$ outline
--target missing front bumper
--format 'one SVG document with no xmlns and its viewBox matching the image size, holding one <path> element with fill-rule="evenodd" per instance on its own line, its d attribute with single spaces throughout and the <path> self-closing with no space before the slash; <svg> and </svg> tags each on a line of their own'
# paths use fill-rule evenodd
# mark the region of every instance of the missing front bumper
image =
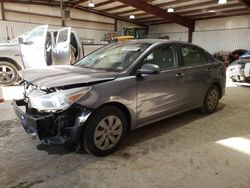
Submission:
<svg viewBox="0 0 250 188">
<path fill-rule="evenodd" d="M 65 120 L 66 112 L 62 113 L 53 113 L 45 115 L 30 115 L 24 112 L 20 107 L 26 107 L 26 103 L 23 98 L 22 100 L 13 100 L 12 105 L 13 105 L 13 109 L 18 118 L 21 120 L 23 127 L 27 133 L 32 133 L 37 135 L 39 139 L 44 141 L 46 143 L 59 144 L 63 144 L 68 141 L 75 142 L 79 142 L 82 128 L 83 124 L 87 121 L 87 119 L 92 111 L 85 110 L 79 110 L 79 112 L 69 117 L 74 120 L 70 122 Z M 72 109 L 75 110 L 77 109 Z"/>
</svg>

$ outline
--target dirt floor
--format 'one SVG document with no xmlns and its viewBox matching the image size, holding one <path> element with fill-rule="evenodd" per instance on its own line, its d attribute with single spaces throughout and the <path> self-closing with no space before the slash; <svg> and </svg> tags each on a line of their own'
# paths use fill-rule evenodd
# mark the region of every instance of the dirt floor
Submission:
<svg viewBox="0 0 250 188">
<path fill-rule="evenodd" d="M 215 188 L 227 188 L 250 187 L 250 88 L 240 87 L 233 88 L 227 88 L 225 97 L 220 101 L 219 107 L 217 112 L 209 116 L 205 116 L 196 111 L 188 112 L 142 128 L 130 133 L 125 142 L 120 150 L 109 156 L 102 158 L 97 158 L 85 153 L 81 154 L 75 152 L 73 148 L 69 146 L 57 146 L 43 147 L 39 142 L 30 135 L 26 134 L 12 111 L 10 103 L 0 103 L 0 187 L 73 187 L 116 188 L 120 187 L 124 188 L 128 187 L 135 188 L 141 187 L 146 188 L 158 187 L 171 188 Z"/>
</svg>

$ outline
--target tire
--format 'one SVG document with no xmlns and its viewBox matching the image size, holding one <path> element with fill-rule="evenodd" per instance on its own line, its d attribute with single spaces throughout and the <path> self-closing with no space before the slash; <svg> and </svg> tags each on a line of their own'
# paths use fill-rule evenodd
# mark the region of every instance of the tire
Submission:
<svg viewBox="0 0 250 188">
<path fill-rule="evenodd" d="M 18 81 L 19 77 L 17 71 L 18 73 L 18 69 L 11 63 L 6 61 L 0 61 L 0 85 L 5 86 L 13 85 L 14 84 Z"/>
<path fill-rule="evenodd" d="M 119 108 L 112 106 L 104 106 L 99 109 L 92 114 L 87 122 L 82 134 L 82 145 L 85 150 L 89 153 L 96 156 L 104 156 L 109 154 L 115 151 L 120 145 L 124 139 L 127 131 L 127 120 L 123 112 Z"/>
<path fill-rule="evenodd" d="M 213 85 L 208 91 L 204 100 L 203 106 L 202 108 L 202 112 L 206 114 L 210 114 L 216 111 L 220 96 L 220 92 L 218 86 L 214 85 Z"/>
</svg>

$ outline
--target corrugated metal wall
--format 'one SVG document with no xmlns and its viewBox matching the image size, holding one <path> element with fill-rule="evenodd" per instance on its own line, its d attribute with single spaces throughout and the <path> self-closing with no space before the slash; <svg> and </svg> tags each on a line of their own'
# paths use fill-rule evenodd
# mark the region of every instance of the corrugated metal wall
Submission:
<svg viewBox="0 0 250 188">
<path fill-rule="evenodd" d="M 15 37 L 20 35 L 26 32 L 31 30 L 36 27 L 40 25 L 38 24 L 32 24 L 24 23 L 14 22 L 4 21 L 0 21 L 0 29 L 1 37 L 5 39 L 8 37 L 11 39 L 15 38 Z"/>
<path fill-rule="evenodd" d="M 59 29 L 62 22 L 60 18 L 61 14 L 59 7 L 53 7 L 21 4 L 11 3 L 4 3 L 5 15 L 6 21 L 1 21 L 2 18 L 0 17 L 0 43 L 7 39 L 8 36 L 11 39 L 16 37 L 26 32 L 31 30 L 37 26 L 46 24 L 51 25 L 50 28 L 55 29 Z M 115 26 L 115 19 L 95 14 L 74 9 L 71 9 L 71 20 L 66 21 L 66 26 L 72 27 L 78 34 L 79 38 L 84 39 L 88 39 L 94 41 L 94 43 L 98 44 L 104 39 L 104 35 L 110 32 L 114 32 Z M 122 32 L 124 27 L 133 25 L 133 24 L 126 22 L 118 20 L 117 23 L 117 29 L 120 35 Z M 0 15 L 1 17 L 1 6 L 0 8 Z"/>
<path fill-rule="evenodd" d="M 3 41 L 7 39 L 8 35 L 10 39 L 12 39 L 20 35 L 33 29 L 41 24 L 22 23 L 18 22 L 6 21 L 0 21 L 0 42 L 5 42 Z M 76 31 L 80 39 L 94 39 L 94 42 L 98 44 L 99 44 L 102 39 L 104 38 L 104 34 L 111 31 L 101 30 L 90 29 L 76 28 L 72 27 L 72 29 Z M 49 29 L 59 29 L 64 27 L 56 26 L 49 26 Z"/>
<path fill-rule="evenodd" d="M 61 15 L 60 8 L 58 7 L 41 6 L 35 5 L 30 5 L 11 3 L 4 3 L 5 15 L 6 21 L 0 21 L 0 42 L 8 37 L 11 39 L 16 37 L 40 25 L 49 24 L 51 29 L 57 29 L 61 28 L 62 21 L 60 17 Z M 81 39 L 87 39 L 92 40 L 96 43 L 100 43 L 100 41 L 104 39 L 104 34 L 114 31 L 114 19 L 108 17 L 102 16 L 95 14 L 77 10 L 71 8 L 71 20 L 66 21 L 66 26 L 71 27 L 76 31 Z"/>
<path fill-rule="evenodd" d="M 177 33 L 168 33 L 154 34 L 150 34 L 149 33 L 148 38 L 159 39 L 157 38 L 167 36 L 171 39 L 169 40 L 180 41 L 188 41 L 188 33 L 184 32 L 179 32 Z"/>
<path fill-rule="evenodd" d="M 213 53 L 221 50 L 226 51 L 232 51 L 236 49 L 250 49 L 250 29 L 234 29 L 230 30 L 224 30 L 210 31 L 206 31 L 194 32 L 193 37 L 193 43 L 198 45 L 204 48 L 210 52 L 211 53 Z"/>
<path fill-rule="evenodd" d="M 169 36 L 170 40 L 185 41 L 189 40 L 188 39 L 187 27 L 186 29 L 185 27 L 175 24 L 163 24 L 161 25 L 153 25 L 149 26 L 149 38 L 157 38 L 165 36 Z"/>
<path fill-rule="evenodd" d="M 206 49 L 211 53 L 222 50 L 227 51 L 232 51 L 236 49 L 250 49 L 250 16 L 238 16 L 236 17 L 232 17 L 206 20 L 196 21 L 195 26 L 195 31 L 193 34 L 193 43 L 198 45 Z M 153 38 L 157 38 L 160 36 L 168 35 L 170 38 L 170 40 L 178 40 L 181 38 L 182 41 L 188 41 L 188 33 L 186 28 L 175 24 L 163 24 L 161 25 L 154 25 L 149 27 L 149 36 Z"/>
</svg>

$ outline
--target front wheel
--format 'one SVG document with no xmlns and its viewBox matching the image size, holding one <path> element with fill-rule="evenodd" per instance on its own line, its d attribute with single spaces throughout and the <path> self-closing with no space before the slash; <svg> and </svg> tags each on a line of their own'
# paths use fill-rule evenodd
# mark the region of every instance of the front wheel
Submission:
<svg viewBox="0 0 250 188">
<path fill-rule="evenodd" d="M 87 152 L 96 156 L 104 156 L 109 154 L 116 150 L 123 141 L 127 131 L 127 120 L 123 112 L 119 108 L 112 106 L 104 106 L 99 109 L 92 115 L 88 121 L 86 126 L 83 131 L 82 145 Z"/>
<path fill-rule="evenodd" d="M 208 90 L 208 91 L 206 95 L 202 109 L 202 111 L 206 114 L 210 114 L 216 111 L 220 96 L 220 94 L 218 86 L 214 85 Z"/>
<path fill-rule="evenodd" d="M 0 61 L 0 85 L 7 86 L 15 84 L 18 80 L 18 70 L 12 63 L 5 61 Z"/>
</svg>

